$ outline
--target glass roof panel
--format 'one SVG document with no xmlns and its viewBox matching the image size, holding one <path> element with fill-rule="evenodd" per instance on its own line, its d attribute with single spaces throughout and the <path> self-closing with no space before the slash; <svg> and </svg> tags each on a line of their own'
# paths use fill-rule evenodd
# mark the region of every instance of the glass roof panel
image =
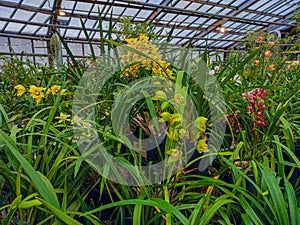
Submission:
<svg viewBox="0 0 300 225">
<path fill-rule="evenodd" d="M 196 45 L 201 46 L 205 44 L 207 42 L 204 40 L 200 40 L 196 42 Z"/>
<path fill-rule="evenodd" d="M 224 8 L 221 12 L 217 13 L 221 15 L 226 15 L 232 11 L 232 9 L 225 8 L 225 10 Z"/>
<path fill-rule="evenodd" d="M 35 13 L 27 11 L 19 9 L 18 9 L 14 15 L 14 18 L 19 19 L 25 20 L 28 21 L 32 15 Z"/>
<path fill-rule="evenodd" d="M 254 10 L 263 11 L 267 8 L 274 4 L 277 1 L 263 0 L 259 0 L 258 2 L 253 5 L 249 7 L 249 9 Z"/>
<path fill-rule="evenodd" d="M 42 5 L 40 4 L 44 2 L 40 0 L 23 0 L 22 3 L 22 4 L 27 5 L 33 6 L 36 7 Z"/>
<path fill-rule="evenodd" d="M 44 27 L 40 29 L 37 33 L 37 35 L 44 35 L 42 36 L 47 35 L 48 29 L 47 27 Z"/>
<path fill-rule="evenodd" d="M 32 52 L 32 45 L 30 41 L 30 40 L 21 39 L 17 38 L 12 38 L 10 39 L 11 45 L 12 45 L 14 50 L 16 53 L 25 52 Z"/>
<path fill-rule="evenodd" d="M 64 9 L 73 9 L 76 2 L 74 1 L 62 1 L 62 3 L 61 7 Z"/>
<path fill-rule="evenodd" d="M 194 37 L 192 36 L 194 35 L 196 31 L 193 31 L 192 34 L 190 30 L 181 30 L 182 32 L 181 31 L 180 36 L 185 36 L 189 34 L 190 37 Z"/>
<path fill-rule="evenodd" d="M 70 26 L 81 26 L 81 23 L 79 18 L 71 18 L 70 22 L 69 23 Z"/>
<path fill-rule="evenodd" d="M 244 3 L 245 1 L 248 1 L 248 0 L 237 0 L 229 4 L 233 6 L 240 6 L 240 4 Z M 227 1 L 228 2 L 228 1 Z M 227 4 L 228 4 L 228 3 Z"/>
<path fill-rule="evenodd" d="M 37 14 L 33 17 L 31 21 L 34 22 L 45 22 L 48 18 L 49 20 L 50 15 L 46 14 L 39 13 Z"/>
<path fill-rule="evenodd" d="M 286 10 L 287 10 L 291 7 L 289 7 L 286 5 L 287 6 L 283 6 L 276 9 L 272 11 L 272 13 L 281 15 L 285 15 L 286 14 Z M 295 10 L 297 7 L 297 5 L 292 6 L 291 8 Z"/>
<path fill-rule="evenodd" d="M 123 15 L 125 16 L 129 16 L 136 15 L 137 14 L 139 10 L 137 9 L 128 8 L 124 11 Z"/>
<path fill-rule="evenodd" d="M 0 14 L 2 17 L 6 17 L 6 18 L 10 17 L 11 13 L 15 10 L 13 8 L 9 8 L 1 6 L 0 7 Z"/>
<path fill-rule="evenodd" d="M 100 12 L 104 9 L 105 5 L 100 4 L 99 6 L 99 4 L 95 4 L 92 9 L 91 11 L 91 15 L 96 16 L 98 16 L 98 8 Z"/>
<path fill-rule="evenodd" d="M 169 14 L 165 14 L 162 19 L 165 20 L 172 20 L 178 15 L 173 13 L 167 13 Z"/>
<path fill-rule="evenodd" d="M 23 31 L 21 32 L 25 34 L 30 34 L 35 32 L 39 27 L 40 26 L 28 25 L 26 26 L 25 27 Z"/>
<path fill-rule="evenodd" d="M 150 3 L 159 4 L 160 4 L 164 1 L 162 0 L 151 0 L 147 1 L 147 0 L 144 0 L 142 1 L 146 1 Z"/>
<path fill-rule="evenodd" d="M 8 24 L 5 30 L 5 31 L 9 31 L 15 33 L 19 31 L 23 26 L 25 24 L 11 22 L 9 23 Z"/>
<path fill-rule="evenodd" d="M 150 10 L 141 10 L 138 15 L 138 17 L 145 18 L 146 19 L 151 15 L 152 11 Z"/>
<path fill-rule="evenodd" d="M 79 30 L 69 29 L 68 29 L 66 33 L 66 35 L 69 37 L 73 37 L 71 38 L 77 37 L 80 31 Z"/>
<path fill-rule="evenodd" d="M 0 28 L 1 32 L 4 28 L 4 27 L 7 23 L 8 22 L 0 21 Z"/>
<path fill-rule="evenodd" d="M 10 2 L 16 3 L 20 3 L 21 0 L 10 0 Z"/>
<path fill-rule="evenodd" d="M 83 0 L 79 1 L 73 0 L 62 0 L 61 8 L 67 13 L 73 14 L 70 16 L 58 16 L 58 23 L 57 27 L 64 25 L 60 30 L 65 39 L 72 38 L 75 42 L 77 38 L 85 40 L 86 38 L 81 28 L 81 24 L 79 18 L 83 18 L 85 25 L 88 29 L 88 34 L 96 40 L 100 38 L 98 31 L 90 31 L 97 27 L 98 7 L 100 9 L 103 20 L 103 28 L 106 33 L 109 23 L 110 12 L 113 11 L 113 18 L 116 19 L 123 15 L 130 16 L 134 22 L 146 21 L 152 14 L 154 18 L 154 22 L 159 24 L 155 29 L 156 32 L 160 32 L 165 35 L 171 30 L 171 26 L 176 25 L 173 35 L 176 37 L 171 43 L 187 43 L 196 32 L 198 39 L 193 42 L 205 44 L 202 39 L 206 37 L 212 38 L 217 40 L 210 40 L 211 45 L 218 47 L 225 43 L 222 39 L 228 39 L 228 44 L 237 43 L 229 40 L 239 39 L 243 37 L 243 34 L 249 30 L 255 31 L 262 28 L 267 31 L 275 28 L 279 30 L 288 27 L 283 24 L 291 24 L 291 20 L 282 20 L 279 15 L 290 15 L 298 6 L 293 3 L 300 1 L 290 0 L 256 0 L 254 4 L 246 0 L 203 0 L 199 1 L 193 0 L 131 0 L 131 3 L 118 0 L 97 0 L 98 4 Z M 47 36 L 50 29 L 49 27 L 40 27 L 33 23 L 49 24 L 54 11 L 54 4 L 61 1 L 47 0 L 0 0 L 0 13 L 2 20 L 0 23 L 0 36 L 6 36 L 11 33 L 32 36 L 33 39 L 39 36 Z M 220 33 L 219 30 L 221 24 L 227 27 L 227 34 Z M 208 33 L 197 30 L 205 22 L 206 23 L 201 27 L 207 29 Z M 207 20 L 205 13 L 217 15 Z M 73 28 L 65 29 L 65 26 L 72 26 Z M 16 23 L 19 19 L 23 23 Z M 260 23 L 265 26 L 259 26 Z M 164 8 L 161 6 L 169 6 Z M 239 21 L 242 17 L 243 21 Z M 74 29 L 76 26 L 78 30 Z M 279 24 L 271 23 L 275 22 Z"/>
<path fill-rule="evenodd" d="M 178 35 L 179 32 L 182 32 L 182 29 L 174 29 L 172 35 L 174 36 Z"/>
<path fill-rule="evenodd" d="M 124 10 L 127 8 L 123 7 L 113 6 L 115 7 L 111 7 L 108 12 L 110 14 L 112 11 L 114 15 L 122 15 Z"/>
<path fill-rule="evenodd" d="M 96 23 L 98 22 L 94 20 L 86 20 L 85 25 L 86 28 L 94 28 Z"/>
<path fill-rule="evenodd" d="M 183 15 L 180 15 L 176 16 L 176 18 L 174 18 L 175 21 L 180 22 L 184 21 L 189 17 L 184 15 Z"/>
<path fill-rule="evenodd" d="M 211 10 L 211 6 L 209 5 L 202 5 L 200 9 L 198 9 L 202 12 L 207 12 L 210 8 Z"/>
<path fill-rule="evenodd" d="M 186 9 L 193 10 L 195 10 L 202 6 L 203 5 L 198 3 L 192 2 L 193 3 L 189 5 Z"/>
<path fill-rule="evenodd" d="M 218 3 L 220 1 L 218 0 L 209 0 L 209 2 Z"/>
<path fill-rule="evenodd" d="M 256 15 L 258 14 L 251 13 L 246 14 L 243 18 L 249 19 L 253 19 L 258 16 Z M 240 18 L 240 15 L 239 16 Z"/>
<path fill-rule="evenodd" d="M 93 6 L 93 4 L 91 3 L 81 2 L 77 2 L 75 9 L 77 11 L 84 15 L 88 15 L 91 10 Z"/>
<path fill-rule="evenodd" d="M 180 8 L 186 8 L 187 5 L 191 3 L 187 1 L 178 1 L 176 5 L 175 6 L 175 7 Z"/>
<path fill-rule="evenodd" d="M 184 22 L 190 23 L 198 19 L 198 17 L 194 16 L 190 16 L 186 18 Z"/>
<path fill-rule="evenodd" d="M 221 0 L 217 2 L 219 3 L 217 4 L 228 5 L 232 5 L 230 4 L 236 0 Z"/>
<path fill-rule="evenodd" d="M 176 44 L 182 39 L 178 38 L 174 38 L 172 39 L 171 39 L 170 43 L 172 44 Z"/>
<path fill-rule="evenodd" d="M 223 9 L 223 8 L 215 6 L 216 7 L 212 7 L 209 11 L 206 12 L 216 14 L 221 10 Z"/>
</svg>

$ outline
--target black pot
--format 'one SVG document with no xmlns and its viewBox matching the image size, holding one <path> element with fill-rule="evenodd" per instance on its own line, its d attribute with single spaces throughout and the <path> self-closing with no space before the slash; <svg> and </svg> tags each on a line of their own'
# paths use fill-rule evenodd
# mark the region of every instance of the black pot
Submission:
<svg viewBox="0 0 300 225">
<path fill-rule="evenodd" d="M 297 158 L 300 158 L 300 144 L 296 143 L 298 144 L 295 144 L 295 154 Z"/>
<path fill-rule="evenodd" d="M 246 190 L 247 190 L 252 193 L 256 192 L 255 191 L 255 189 L 252 183 L 247 180 L 246 181 Z M 255 179 L 253 174 L 247 174 L 247 175 L 255 184 Z"/>
<path fill-rule="evenodd" d="M 112 191 L 110 193 L 106 191 L 103 191 L 101 197 L 100 195 L 100 191 L 97 189 L 95 189 L 91 191 L 85 201 L 85 203 L 90 210 L 94 209 L 107 204 L 117 201 L 119 201 L 117 194 Z M 103 221 L 109 221 L 114 214 L 116 214 L 117 208 L 118 207 L 112 207 L 108 209 L 106 209 L 101 211 L 101 214 L 100 219 Z M 111 198 L 112 196 L 112 200 Z"/>
</svg>

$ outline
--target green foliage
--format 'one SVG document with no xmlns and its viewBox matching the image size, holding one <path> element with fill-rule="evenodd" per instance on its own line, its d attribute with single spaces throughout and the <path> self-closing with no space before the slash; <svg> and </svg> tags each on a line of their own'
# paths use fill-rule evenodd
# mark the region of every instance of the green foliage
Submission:
<svg viewBox="0 0 300 225">
<path fill-rule="evenodd" d="M 91 59 L 77 60 L 61 37 L 59 37 L 71 60 L 55 70 L 15 58 L 5 59 L 0 75 L 2 81 L 0 92 L 1 99 L 0 112 L 0 207 L 2 224 L 103 224 L 105 220 L 112 224 L 161 225 L 181 224 L 185 225 L 204 224 L 219 224 L 296 225 L 300 223 L 299 212 L 300 184 L 299 177 L 300 162 L 294 153 L 300 138 L 299 66 L 286 64 L 287 57 L 278 54 L 278 43 L 271 47 L 267 44 L 273 37 L 265 37 L 266 43 L 256 43 L 254 48 L 245 53 L 231 53 L 227 62 L 216 62 L 218 69 L 209 63 L 210 52 L 206 51 L 197 57 L 204 60 L 211 71 L 213 70 L 223 90 L 228 114 L 239 114 L 239 127 L 228 124 L 229 129 L 220 152 L 210 154 L 218 156 L 205 172 L 196 172 L 194 165 L 206 156 L 200 154 L 172 176 L 159 183 L 145 186 L 131 187 L 115 183 L 106 178 L 108 174 L 114 174 L 124 180 L 127 173 L 122 174 L 108 162 L 104 163 L 102 176 L 96 172 L 97 164 L 87 161 L 77 145 L 81 144 L 91 151 L 91 143 L 87 142 L 87 136 L 101 139 L 103 145 L 116 157 L 125 163 L 142 166 L 145 159 L 140 145 L 135 149 L 129 147 L 124 149 L 124 144 L 129 142 L 124 136 L 118 136 L 118 132 L 112 130 L 112 104 L 120 90 L 126 88 L 130 93 L 139 88 L 146 90 L 149 84 L 128 85 L 137 78 L 121 76 L 123 71 L 119 70 L 106 82 L 95 103 L 95 121 L 71 116 L 74 94 L 85 72 L 91 67 L 111 65 L 116 66 L 112 58 L 106 57 L 98 63 L 90 39 L 81 20 L 84 33 L 91 49 Z M 140 138 L 147 136 L 147 132 L 154 131 L 160 125 L 156 120 L 151 128 L 148 123 L 152 118 L 165 116 L 169 131 L 165 147 L 170 150 L 179 140 L 171 140 L 172 134 L 180 131 L 183 125 L 176 122 L 185 117 L 182 110 L 186 106 L 187 96 L 194 102 L 198 112 L 197 121 L 207 121 L 207 130 L 198 124 L 198 128 L 202 131 L 200 139 L 210 135 L 211 116 L 207 97 L 202 89 L 192 80 L 190 75 L 200 71 L 203 65 L 196 60 L 184 68 L 185 72 L 175 66 L 168 66 L 173 75 L 167 79 L 175 82 L 181 87 L 169 101 L 161 97 L 168 94 L 167 89 L 152 96 L 150 92 L 142 92 L 145 98 L 137 102 L 130 113 L 129 118 L 131 125 L 140 125 L 138 132 Z M 250 102 L 242 95 L 256 89 L 267 90 L 264 117 L 267 126 L 258 127 L 255 134 L 253 131 L 252 116 L 247 108 Z M 129 18 L 122 18 L 119 26 L 113 31 L 119 33 L 121 41 L 127 38 L 137 38 L 144 33 L 153 38 L 153 28 L 147 24 L 132 25 Z M 49 94 L 38 104 L 28 95 L 17 96 L 14 87 L 16 85 L 45 87 L 44 94 L 55 85 L 61 86 L 61 91 L 66 88 L 66 95 Z M 114 52 L 121 43 L 112 41 L 113 25 L 112 16 L 109 25 L 108 41 L 104 36 L 101 17 L 99 13 L 99 24 L 102 54 Z M 151 70 L 140 67 L 137 71 L 138 77 L 149 77 L 156 74 Z M 175 155 L 176 151 L 170 151 L 166 155 L 158 150 L 160 160 L 170 155 L 180 161 L 180 155 Z M 93 85 L 104 81 L 98 78 L 107 71 L 99 71 L 103 72 L 87 78 L 93 80 Z M 84 139 L 74 134 L 74 123 L 80 124 L 78 129 L 86 135 Z M 201 82 L 209 81 L 209 76 L 203 71 Z M 121 107 L 117 114 L 120 120 L 125 113 Z M 274 54 L 270 58 L 263 56 L 267 50 Z M 178 56 L 179 62 L 187 56 L 183 53 Z M 164 55 L 171 58 L 171 53 L 162 50 Z M 271 64 L 275 65 L 275 70 L 267 69 Z M 144 54 L 133 49 L 134 54 Z M 180 102 L 176 109 L 175 99 Z M 84 103 L 88 108 L 93 106 L 88 103 Z M 122 69 L 131 68 L 134 63 Z M 255 60 L 261 62 L 255 66 Z M 149 159 L 148 163 L 156 163 Z"/>
<path fill-rule="evenodd" d="M 138 38 L 140 34 L 146 34 L 150 39 L 154 39 L 157 37 L 154 30 L 155 27 L 152 26 L 151 23 L 146 22 L 142 23 L 134 23 L 132 22 L 130 17 L 126 16 L 124 16 L 120 18 L 120 22 L 116 24 L 116 28 L 113 29 L 113 32 L 117 34 L 119 37 L 119 39 L 124 41 L 129 38 Z"/>
</svg>

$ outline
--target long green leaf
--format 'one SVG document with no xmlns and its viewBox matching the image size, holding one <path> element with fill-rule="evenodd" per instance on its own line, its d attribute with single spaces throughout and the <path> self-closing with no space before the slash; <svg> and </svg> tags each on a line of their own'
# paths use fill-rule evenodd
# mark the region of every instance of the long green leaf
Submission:
<svg viewBox="0 0 300 225">
<path fill-rule="evenodd" d="M 284 179 L 285 189 L 289 210 L 290 224 L 293 225 L 299 225 L 300 223 L 300 210 L 297 205 L 297 197 L 294 190 L 292 186 L 288 181 L 287 179 Z"/>
<path fill-rule="evenodd" d="M 226 198 L 228 198 L 228 196 L 227 195 L 223 195 L 221 196 L 206 210 L 201 218 L 200 223 L 199 225 L 204 225 L 209 224 L 211 220 L 216 213 L 222 206 L 227 204 L 234 203 L 234 201 Z"/>
<path fill-rule="evenodd" d="M 171 214 L 179 219 L 183 225 L 188 225 L 189 223 L 188 219 L 175 207 L 172 205 L 160 199 L 154 198 L 148 200 L 133 199 L 123 200 L 121 201 L 108 204 L 105 205 L 92 210 L 88 212 L 83 214 L 83 215 L 87 215 L 91 214 L 113 207 L 115 207 L 127 205 L 135 205 L 137 204 L 151 206 L 155 206 L 165 211 L 166 212 Z"/>
<path fill-rule="evenodd" d="M 96 59 L 96 58 L 92 43 L 91 44 L 91 40 L 88 34 L 84 23 L 82 19 L 83 18 L 80 18 L 80 22 L 81 22 L 82 29 L 88 42 L 90 49 L 93 60 L 94 62 Z"/>
<path fill-rule="evenodd" d="M 239 196 L 240 202 L 240 203 L 243 208 L 247 214 L 251 219 L 255 225 L 265 225 L 258 216 L 257 214 L 246 200 L 242 195 Z M 245 216 L 244 218 L 246 218 Z"/>
<path fill-rule="evenodd" d="M 276 211 L 277 217 L 279 224 L 289 224 L 289 219 L 287 210 L 286 203 L 279 185 L 278 182 L 275 177 L 274 174 L 269 167 L 259 164 L 259 167 L 261 171 L 263 180 L 265 180 L 265 183 L 268 188 L 269 193 L 271 197 L 271 201 L 273 202 L 273 207 Z"/>
<path fill-rule="evenodd" d="M 134 208 L 133 221 L 133 225 L 141 225 L 142 209 L 142 205 L 138 204 L 137 205 L 136 204 Z"/>
<path fill-rule="evenodd" d="M 54 194 L 53 188 L 48 185 L 50 183 L 45 176 L 43 179 L 38 173 L 23 156 L 19 153 L 18 149 L 15 144 L 8 135 L 1 130 L 0 131 L 0 143 L 3 143 L 11 153 L 12 153 L 22 166 L 23 168 L 31 179 L 34 184 L 41 195 L 47 202 L 58 209 L 60 208 L 57 196 Z"/>
<path fill-rule="evenodd" d="M 64 212 L 50 204 L 46 201 L 42 200 L 44 199 L 39 199 L 53 214 L 59 218 L 65 223 L 69 225 L 83 225 L 68 215 Z"/>
</svg>

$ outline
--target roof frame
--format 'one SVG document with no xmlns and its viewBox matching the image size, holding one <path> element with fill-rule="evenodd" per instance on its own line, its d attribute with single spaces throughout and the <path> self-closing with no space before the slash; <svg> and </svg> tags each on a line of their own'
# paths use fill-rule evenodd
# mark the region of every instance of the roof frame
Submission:
<svg viewBox="0 0 300 225">
<path fill-rule="evenodd" d="M 0 7 L 10 8 L 10 14 L 4 14 L 5 16 L 0 16 L 1 24 L 0 36 L 4 33 L 7 35 L 29 35 L 34 36 L 36 35 L 50 38 L 55 29 L 61 30 L 61 34 L 67 41 L 72 40 L 82 41 L 84 37 L 82 29 L 78 22 L 80 17 L 86 26 L 90 39 L 95 42 L 99 41 L 98 16 L 97 7 L 101 7 L 101 18 L 105 25 L 110 19 L 110 15 L 112 12 L 112 21 L 114 26 L 118 23 L 121 16 L 128 15 L 131 17 L 133 23 L 150 22 L 156 27 L 158 31 L 163 31 L 160 38 L 165 39 L 169 31 L 174 27 L 174 32 L 172 44 L 179 45 L 186 45 L 191 42 L 194 47 L 203 48 L 205 41 L 209 41 L 209 47 L 217 49 L 222 48 L 226 48 L 233 49 L 242 43 L 248 28 L 258 32 L 261 31 L 268 31 L 282 27 L 295 27 L 290 15 L 295 6 L 284 6 L 281 0 L 273 0 L 267 3 L 264 8 L 258 8 L 264 0 L 230 0 L 226 1 L 220 0 L 162 0 L 158 1 L 144 0 L 43 0 L 39 2 L 36 0 L 32 0 L 39 6 L 29 3 L 25 3 L 25 0 L 16 0 L 12 2 L 8 0 L 0 0 Z M 228 29 L 225 33 L 221 33 L 218 28 L 225 23 Z M 62 9 L 66 13 L 65 17 L 59 16 L 58 9 Z M 29 22 L 16 17 L 18 15 L 29 18 Z M 63 6 L 65 1 L 71 3 Z M 294 0 L 287 0 L 287 2 L 293 3 Z M 48 2 L 50 7 L 44 5 Z M 40 22 L 36 18 L 44 20 Z M 36 15 L 42 15 L 37 18 Z M 78 7 L 80 4 L 83 8 Z M 83 3 L 91 3 L 86 5 Z M 106 28 L 103 32 L 107 32 Z"/>
</svg>

